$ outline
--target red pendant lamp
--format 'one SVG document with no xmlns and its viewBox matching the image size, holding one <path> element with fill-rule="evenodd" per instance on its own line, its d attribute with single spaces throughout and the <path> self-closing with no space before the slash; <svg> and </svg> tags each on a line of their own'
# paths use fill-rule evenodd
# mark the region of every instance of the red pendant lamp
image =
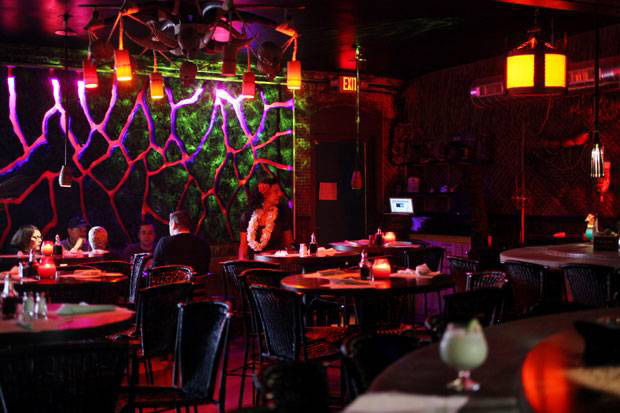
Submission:
<svg viewBox="0 0 620 413">
<path fill-rule="evenodd" d="M 157 71 L 157 62 L 156 53 L 154 50 L 154 68 L 153 72 L 149 75 L 150 87 L 150 95 L 153 100 L 158 100 L 164 98 L 164 82 L 163 75 Z"/>
<path fill-rule="evenodd" d="M 120 16 L 119 43 L 119 49 L 115 50 L 114 55 L 116 77 L 118 81 L 123 82 L 132 80 L 132 76 L 131 61 L 130 56 L 128 51 L 123 49 L 123 20 Z"/>
<path fill-rule="evenodd" d="M 237 50 L 230 42 L 225 45 L 223 50 L 222 65 L 222 76 L 236 76 L 236 58 Z"/>
<path fill-rule="evenodd" d="M 254 99 L 256 90 L 255 77 L 254 73 L 251 71 L 250 56 L 250 50 L 248 45 L 247 51 L 248 59 L 248 66 L 247 71 L 243 74 L 242 89 L 242 96 L 248 99 Z"/>
<path fill-rule="evenodd" d="M 98 76 L 96 66 L 94 65 L 89 52 L 89 56 L 83 62 L 83 79 L 85 88 L 89 89 L 93 89 L 98 87 Z"/>
</svg>

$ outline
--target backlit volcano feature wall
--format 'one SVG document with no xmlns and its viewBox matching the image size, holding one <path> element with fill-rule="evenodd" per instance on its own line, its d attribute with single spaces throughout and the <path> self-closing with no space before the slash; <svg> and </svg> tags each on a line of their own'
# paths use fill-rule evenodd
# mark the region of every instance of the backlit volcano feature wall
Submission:
<svg viewBox="0 0 620 413">
<path fill-rule="evenodd" d="M 185 88 L 175 79 L 167 79 L 166 97 L 158 102 L 150 101 L 147 81 L 138 78 L 128 87 L 103 76 L 96 91 L 88 91 L 77 77 L 62 82 L 42 70 L 20 69 L 7 74 L 1 102 L 7 114 L 0 123 L 0 229 L 0 244 L 4 244 L 20 224 L 33 223 L 45 232 L 64 232 L 68 217 L 81 214 L 93 225 L 102 225 L 112 232 L 114 241 L 121 243 L 133 238 L 139 221 L 146 218 L 165 225 L 171 211 L 180 208 L 188 210 L 196 223 L 196 232 L 202 232 L 212 241 L 233 241 L 238 235 L 238 220 L 259 175 L 275 175 L 279 178 L 288 199 L 292 196 L 293 135 L 292 129 L 293 98 L 281 96 L 285 91 L 276 86 L 266 87 L 257 92 L 256 100 L 248 100 L 239 95 L 240 84 L 205 81 L 192 88 Z M 69 116 L 68 157 L 75 179 L 72 189 L 58 187 L 57 177 L 64 158 L 65 116 Z"/>
</svg>

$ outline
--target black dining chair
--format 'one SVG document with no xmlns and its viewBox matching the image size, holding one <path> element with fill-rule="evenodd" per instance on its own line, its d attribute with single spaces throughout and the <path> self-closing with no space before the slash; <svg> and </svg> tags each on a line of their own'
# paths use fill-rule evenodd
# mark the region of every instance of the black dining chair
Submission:
<svg viewBox="0 0 620 413">
<path fill-rule="evenodd" d="M 581 304 L 593 307 L 606 307 L 618 305 L 618 292 L 617 271 L 612 267 L 587 264 L 569 264 L 561 267 L 574 303 Z"/>
<path fill-rule="evenodd" d="M 147 383 L 153 384 L 153 374 L 151 361 L 152 357 L 169 355 L 173 353 L 177 326 L 177 304 L 189 302 L 193 289 L 192 284 L 187 282 L 166 284 L 147 288 L 140 291 L 138 317 L 139 340 L 141 352 L 138 357 L 144 362 Z"/>
<path fill-rule="evenodd" d="M 345 340 L 341 347 L 347 392 L 349 400 L 353 400 L 368 389 L 372 381 L 388 366 L 406 354 L 412 352 L 420 346 L 419 340 L 414 337 L 410 337 L 403 335 L 389 335 L 361 335 L 353 336 Z"/>
<path fill-rule="evenodd" d="M 191 267 L 182 265 L 165 265 L 161 266 L 153 267 L 147 270 L 147 278 L 146 283 L 147 287 L 151 287 L 182 282 L 190 282 L 193 280 L 195 273 Z"/>
<path fill-rule="evenodd" d="M 268 359 L 280 361 L 334 360 L 338 358 L 339 351 L 338 347 L 343 338 L 347 336 L 347 329 L 340 327 L 305 327 L 303 319 L 304 314 L 301 296 L 293 292 L 268 286 L 250 285 L 251 296 L 255 304 L 264 335 L 264 345 L 261 350 L 262 356 Z"/>
<path fill-rule="evenodd" d="M 466 291 L 474 290 L 487 287 L 494 288 L 505 288 L 508 282 L 508 277 L 505 271 L 484 271 L 480 272 L 471 272 L 467 273 L 466 282 Z"/>
<path fill-rule="evenodd" d="M 131 268 L 129 282 L 128 304 L 136 304 L 137 292 L 141 289 L 146 287 L 146 281 L 145 270 L 149 261 L 152 257 L 152 253 L 137 253 L 132 256 L 131 263 Z"/>
<path fill-rule="evenodd" d="M 17 346 L 0 350 L 0 399 L 3 412 L 47 412 L 51 413 L 82 412 L 96 412 L 107 413 L 115 411 L 124 371 L 127 367 L 129 350 L 126 343 L 117 343 L 105 340 L 91 340 L 84 342 L 70 342 L 40 343 L 30 346 Z"/>
<path fill-rule="evenodd" d="M 542 265 L 519 261 L 506 261 L 504 264 L 512 290 L 512 305 L 510 311 L 517 317 L 527 316 L 533 307 L 539 305 L 544 301 L 546 290 L 545 286 L 546 270 Z"/>
<path fill-rule="evenodd" d="M 328 407 L 330 402 L 326 372 L 324 367 L 318 363 L 304 362 L 278 362 L 262 368 L 254 378 L 254 383 L 261 396 L 262 403 L 265 407 L 265 411 L 287 413 L 299 412 L 328 413 L 332 410 Z"/>
<path fill-rule="evenodd" d="M 448 256 L 447 259 L 450 266 L 450 273 L 454 279 L 455 283 L 456 292 L 461 292 L 466 290 L 467 278 L 467 273 L 476 273 L 480 271 L 480 262 L 471 258 L 459 256 Z"/>
<path fill-rule="evenodd" d="M 448 323 L 452 322 L 461 323 L 466 323 L 476 317 L 482 326 L 488 326 L 502 321 L 505 297 L 505 291 L 501 288 L 494 288 L 484 287 L 478 289 L 452 294 L 444 296 L 444 308 L 442 314 L 434 317 L 430 317 L 425 323 L 433 341 L 438 341 L 441 337 Z"/>
</svg>

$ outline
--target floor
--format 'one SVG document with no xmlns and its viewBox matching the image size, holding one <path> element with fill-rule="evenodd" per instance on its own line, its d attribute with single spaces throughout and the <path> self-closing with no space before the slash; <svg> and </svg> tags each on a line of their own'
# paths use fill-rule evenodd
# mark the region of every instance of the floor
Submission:
<svg viewBox="0 0 620 413">
<path fill-rule="evenodd" d="M 229 371 L 235 369 L 240 369 L 243 363 L 243 342 L 241 333 L 241 329 L 234 325 L 231 331 L 231 338 L 228 363 Z M 239 376 L 228 375 L 226 389 L 226 412 L 234 412 L 238 410 L 239 393 L 241 381 Z M 172 365 L 169 361 L 161 360 L 154 360 L 153 364 L 155 384 L 164 385 L 169 385 L 171 380 L 172 370 Z M 331 394 L 338 394 L 339 390 L 339 378 L 338 369 L 330 368 L 328 371 L 328 380 Z M 251 378 L 247 377 L 245 387 L 243 404 L 243 408 L 252 407 L 252 387 Z M 421 299 L 416 299 L 416 319 L 423 320 L 424 308 L 424 301 Z M 435 294 L 429 294 L 429 311 L 431 314 L 439 311 Z M 216 406 L 200 406 L 198 412 L 203 413 L 219 412 Z M 140 384 L 145 384 L 143 371 L 140 377 Z M 145 412 L 152 411 L 145 408 Z"/>
</svg>

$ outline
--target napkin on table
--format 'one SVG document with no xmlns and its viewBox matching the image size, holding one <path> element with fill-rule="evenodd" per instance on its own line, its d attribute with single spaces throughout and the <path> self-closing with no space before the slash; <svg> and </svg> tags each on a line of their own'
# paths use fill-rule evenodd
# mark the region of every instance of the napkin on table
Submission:
<svg viewBox="0 0 620 413">
<path fill-rule="evenodd" d="M 435 271 L 437 272 L 432 272 L 426 263 L 424 263 L 417 266 L 416 267 L 415 272 L 417 276 L 426 277 L 431 277 L 439 274 L 441 272 Z"/>
<path fill-rule="evenodd" d="M 59 315 L 71 315 L 86 314 L 102 312 L 107 312 L 114 311 L 117 307 L 113 305 L 98 305 L 76 304 L 62 304 L 58 309 L 56 313 Z"/>
<path fill-rule="evenodd" d="M 344 411 L 344 413 L 432 413 L 455 413 L 461 409 L 468 401 L 468 397 L 464 396 L 449 396 L 445 397 L 441 396 L 410 394 L 395 392 L 378 392 L 376 393 L 369 393 L 362 395 L 353 401 Z"/>
</svg>

